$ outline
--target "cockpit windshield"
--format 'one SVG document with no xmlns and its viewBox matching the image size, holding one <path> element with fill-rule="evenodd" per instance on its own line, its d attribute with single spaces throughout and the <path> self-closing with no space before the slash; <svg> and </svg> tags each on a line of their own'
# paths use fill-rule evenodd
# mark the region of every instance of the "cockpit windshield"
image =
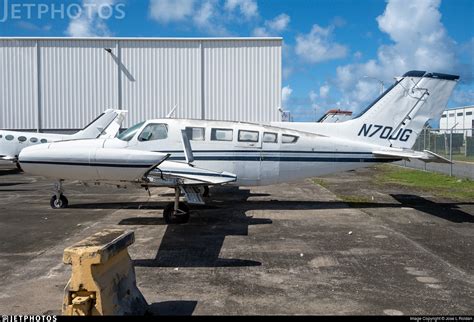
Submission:
<svg viewBox="0 0 474 322">
<path fill-rule="evenodd" d="M 117 138 L 123 141 L 130 141 L 135 135 L 145 122 L 141 122 L 129 128 L 125 131 L 118 135 Z"/>
</svg>

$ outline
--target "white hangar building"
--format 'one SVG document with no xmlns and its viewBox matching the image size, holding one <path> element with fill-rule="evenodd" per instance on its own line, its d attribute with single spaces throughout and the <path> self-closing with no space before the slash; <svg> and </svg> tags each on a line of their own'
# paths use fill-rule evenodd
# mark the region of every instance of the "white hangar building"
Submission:
<svg viewBox="0 0 474 322">
<path fill-rule="evenodd" d="M 0 128 L 42 131 L 66 131 L 80 129 L 107 108 L 116 108 L 129 110 L 125 127 L 146 119 L 164 117 L 176 106 L 175 118 L 187 118 L 260 122 L 280 121 L 281 94 L 282 38 L 0 38 Z"/>
<path fill-rule="evenodd" d="M 453 128 L 453 133 L 464 133 L 468 136 L 473 136 L 474 124 L 474 105 L 466 106 L 448 109 L 444 111 L 441 117 L 440 122 L 440 128 L 442 133 L 449 133 Z"/>
</svg>

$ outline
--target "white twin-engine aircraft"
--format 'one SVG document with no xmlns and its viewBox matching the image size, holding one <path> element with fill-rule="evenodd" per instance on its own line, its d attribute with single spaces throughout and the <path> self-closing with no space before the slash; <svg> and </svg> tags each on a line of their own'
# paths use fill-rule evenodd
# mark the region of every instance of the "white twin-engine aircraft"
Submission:
<svg viewBox="0 0 474 322">
<path fill-rule="evenodd" d="M 264 125 L 236 122 L 180 119 L 156 119 L 137 124 L 113 139 L 82 140 L 39 145 L 25 149 L 20 154 L 19 160 L 25 172 L 57 179 L 55 195 L 51 198 L 51 207 L 64 208 L 68 203 L 61 184 L 64 180 L 79 180 L 85 182 L 123 184 L 135 184 L 146 188 L 158 186 L 175 188 L 175 200 L 163 210 L 166 223 L 183 223 L 189 219 L 189 207 L 179 199 L 182 192 L 190 204 L 203 204 L 202 194 L 205 186 L 226 184 L 241 185 L 265 185 L 298 180 L 368 166 L 376 163 L 397 161 L 403 159 L 418 159 L 428 162 L 450 162 L 444 158 L 429 151 L 417 152 L 410 150 L 427 120 L 440 116 L 458 80 L 458 76 L 418 71 L 412 71 L 396 79 L 396 83 L 384 93 L 359 116 L 343 123 L 276 123 Z"/>
<path fill-rule="evenodd" d="M 71 140 L 105 138 L 112 138 L 116 136 L 119 131 L 125 115 L 127 111 L 108 109 L 101 114 L 83 129 L 72 135 L 39 133 L 30 132 L 10 131 L 0 130 L 0 160 L 10 161 L 17 164 L 19 169 L 18 158 L 21 150 L 29 146 L 52 142 Z"/>
</svg>

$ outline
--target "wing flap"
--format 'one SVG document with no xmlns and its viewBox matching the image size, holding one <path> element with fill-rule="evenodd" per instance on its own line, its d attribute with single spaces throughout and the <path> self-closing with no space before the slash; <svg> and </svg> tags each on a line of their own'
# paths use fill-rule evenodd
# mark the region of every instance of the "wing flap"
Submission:
<svg viewBox="0 0 474 322">
<path fill-rule="evenodd" d="M 199 183 L 213 185 L 218 185 L 236 181 L 237 177 L 236 175 L 228 172 L 221 172 L 204 169 L 185 163 L 173 161 L 164 161 L 157 169 L 150 172 L 150 175 L 154 177 L 160 177 L 167 180 L 170 179 L 180 179 L 186 181 L 187 184 L 197 184 Z"/>
<path fill-rule="evenodd" d="M 387 150 L 383 151 L 373 151 L 373 155 L 378 158 L 399 157 L 399 158 L 408 160 L 411 159 L 416 159 L 424 162 L 431 163 L 429 162 L 436 163 L 446 163 L 450 164 L 452 162 L 444 157 L 437 154 L 431 151 L 425 150 L 423 152 L 411 150 Z"/>
</svg>

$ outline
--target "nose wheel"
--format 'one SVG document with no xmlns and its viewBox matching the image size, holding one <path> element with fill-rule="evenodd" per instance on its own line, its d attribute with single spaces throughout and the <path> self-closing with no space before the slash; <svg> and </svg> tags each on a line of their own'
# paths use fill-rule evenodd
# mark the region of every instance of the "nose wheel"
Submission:
<svg viewBox="0 0 474 322">
<path fill-rule="evenodd" d="M 183 224 L 188 222 L 190 217 L 190 212 L 189 208 L 187 204 L 179 201 L 180 195 L 180 188 L 175 186 L 175 201 L 168 204 L 165 208 L 163 212 L 163 216 L 166 224 Z"/>
<path fill-rule="evenodd" d="M 53 209 L 60 209 L 67 208 L 68 206 L 68 200 L 64 195 L 60 194 L 59 199 L 56 194 L 51 197 L 50 204 Z"/>
<path fill-rule="evenodd" d="M 62 181 L 58 181 L 54 186 L 54 190 L 55 194 L 51 197 L 50 202 L 51 208 L 56 209 L 60 209 L 67 208 L 68 206 L 68 200 L 63 194 Z"/>
</svg>

